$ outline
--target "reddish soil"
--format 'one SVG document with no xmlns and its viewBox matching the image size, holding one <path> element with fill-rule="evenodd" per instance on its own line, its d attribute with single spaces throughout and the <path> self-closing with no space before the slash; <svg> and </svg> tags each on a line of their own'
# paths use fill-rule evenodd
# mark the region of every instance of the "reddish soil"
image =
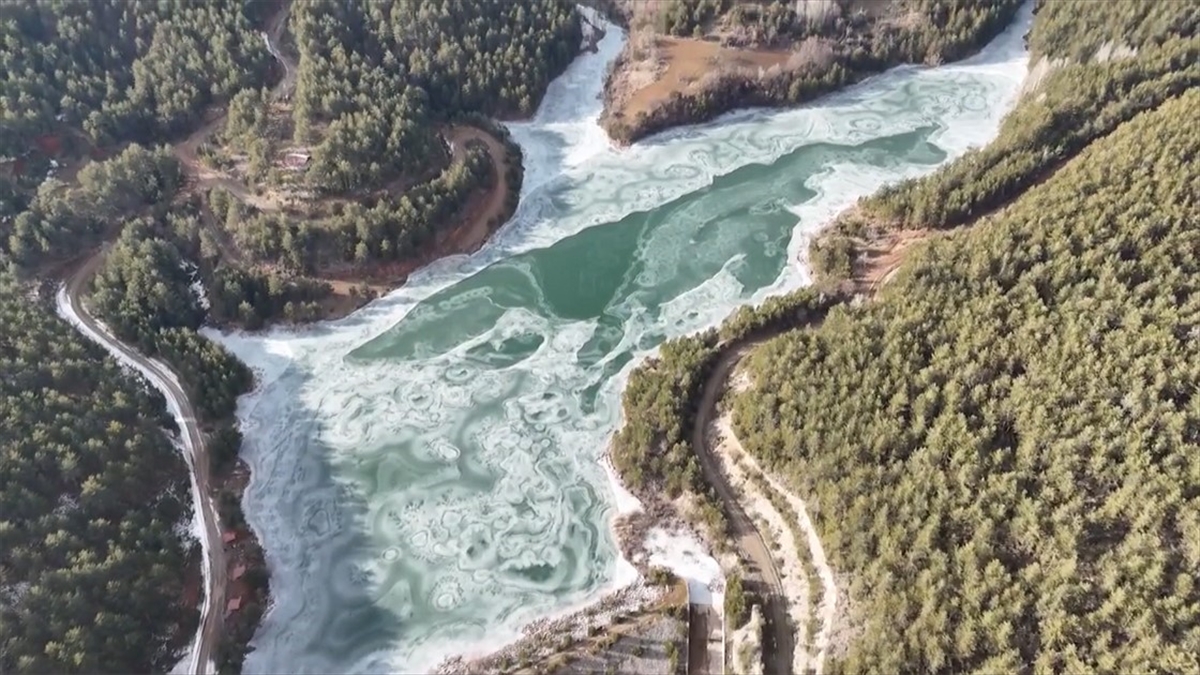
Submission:
<svg viewBox="0 0 1200 675">
<path fill-rule="evenodd" d="M 203 589 L 203 580 L 199 558 L 193 563 L 188 565 L 184 571 L 184 577 L 182 602 L 185 607 L 199 607 L 202 599 Z"/>
<path fill-rule="evenodd" d="M 56 157 L 61 154 L 62 146 L 61 140 L 57 135 L 47 134 L 38 137 L 34 139 L 34 144 L 41 153 L 52 157 Z"/>
<path fill-rule="evenodd" d="M 504 145 L 489 133 L 475 127 L 459 125 L 450 128 L 445 136 L 454 148 L 454 160 L 458 161 L 465 158 L 467 140 L 478 140 L 486 145 L 496 173 L 494 183 L 490 192 L 476 197 L 466 208 L 460 225 L 451 231 L 449 244 L 458 252 L 470 253 L 478 250 L 492 233 L 492 222 L 504 218 L 509 191 L 508 178 L 508 157 Z"/>
<path fill-rule="evenodd" d="M 239 567 L 250 570 L 263 565 L 261 547 L 253 531 L 246 529 L 223 530 L 221 532 L 232 531 L 236 533 L 236 539 L 229 543 L 220 542 L 224 549 L 225 568 L 224 573 L 227 583 L 224 596 L 217 606 L 222 615 L 231 615 L 237 612 L 225 612 L 230 599 L 240 598 L 242 606 L 254 598 L 254 590 L 246 581 L 245 572 L 241 575 L 234 574 Z M 239 502 L 250 478 L 248 466 L 239 458 L 233 468 L 226 475 L 214 476 L 214 492 L 218 494 L 229 493 L 236 495 Z"/>
<path fill-rule="evenodd" d="M 889 281 L 905 258 L 906 251 L 914 244 L 928 239 L 933 233 L 927 229 L 918 229 L 885 232 L 873 238 L 863 247 L 858 249 L 859 256 L 854 265 L 854 274 L 851 281 L 858 292 L 876 294 L 882 286 Z"/>
</svg>

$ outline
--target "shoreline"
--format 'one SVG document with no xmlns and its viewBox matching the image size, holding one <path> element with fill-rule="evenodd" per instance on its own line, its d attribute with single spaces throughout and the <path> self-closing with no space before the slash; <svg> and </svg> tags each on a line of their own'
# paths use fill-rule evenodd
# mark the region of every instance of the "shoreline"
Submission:
<svg viewBox="0 0 1200 675">
<path fill-rule="evenodd" d="M 625 547 L 618 542 L 629 538 L 618 531 L 624 520 L 621 516 L 635 514 L 638 510 L 622 513 L 626 508 L 620 505 L 626 496 L 633 497 L 632 493 L 626 488 L 615 470 L 611 468 L 611 460 L 606 450 L 600 462 L 610 486 L 611 493 L 614 497 L 614 514 L 609 523 L 613 541 L 618 543 L 618 547 L 622 552 L 622 558 L 618 559 L 618 566 L 622 560 L 633 566 L 633 561 L 624 557 L 623 551 Z M 603 602 L 607 598 L 620 593 L 622 588 L 612 588 L 602 592 L 593 599 L 585 602 L 583 608 Z M 562 610 L 560 616 L 578 613 L 583 610 L 576 607 L 569 607 Z M 495 242 L 495 237 L 489 237 L 485 247 Z M 645 513 L 645 505 L 638 500 L 641 512 Z M 832 223 L 833 218 L 823 223 L 822 229 Z M 656 525 L 659 521 L 654 521 L 649 527 Z M 316 325 L 323 325 L 328 322 L 322 321 Z M 651 514 L 647 514 L 646 518 L 653 518 Z M 643 359 L 639 359 L 637 363 L 642 363 Z M 507 647 L 501 647 L 502 651 Z M 619 424 L 617 429 L 622 428 Z M 262 386 L 261 381 L 258 386 Z M 523 638 L 518 636 L 518 640 Z M 628 506 L 628 502 L 624 503 Z"/>
<path fill-rule="evenodd" d="M 413 275 L 443 260 L 476 254 L 494 243 L 498 234 L 512 221 L 525 185 L 525 149 L 513 138 L 510 124 L 485 118 L 464 120 L 468 129 L 474 128 L 491 141 L 488 146 L 501 145 L 507 149 L 504 163 L 494 164 L 497 173 L 495 189 L 507 202 L 502 217 L 488 219 L 481 237 L 478 223 L 463 222 L 440 234 L 434 248 L 405 263 L 403 274 L 389 282 L 386 292 L 370 297 L 347 312 L 328 315 L 308 322 L 270 322 L 261 329 L 254 331 L 211 325 L 202 328 L 202 335 L 229 350 L 228 336 L 267 337 L 275 335 L 300 335 L 329 326 L 343 325 L 358 313 L 366 311 L 378 301 L 403 293 Z M 585 25 L 595 20 L 602 24 L 585 26 L 585 44 L 574 62 L 598 52 L 598 43 L 608 36 L 621 34 L 612 25 L 585 10 L 580 16 Z M 636 586 L 636 573 L 631 576 L 624 573 L 597 598 L 590 598 L 565 608 L 559 616 L 585 613 L 598 602 Z M 273 378 L 259 365 L 248 361 L 230 350 L 239 361 L 254 373 L 254 388 L 240 395 L 236 422 L 239 429 L 244 427 L 241 413 L 242 399 L 260 392 Z M 244 503 L 244 496 L 260 478 L 260 472 L 239 450 L 238 463 L 247 468 L 248 480 L 240 491 L 239 504 Z M 259 520 L 246 517 L 246 526 L 256 542 L 266 541 Z M 276 609 L 277 595 L 271 592 L 259 625 Z M 530 625 L 546 621 L 548 617 L 540 617 L 522 628 L 513 642 L 525 639 Z M 369 277 L 352 281 L 334 280 L 356 286 L 377 281 L 379 276 Z M 480 194 L 469 199 L 460 216 L 468 214 L 480 199 Z M 277 579 L 264 545 L 262 549 L 270 579 Z M 526 119 L 514 120 L 518 125 L 536 122 L 536 112 Z M 501 646 L 478 657 L 485 657 L 506 647 Z M 250 639 L 251 646 L 258 634 L 257 628 Z M 544 100 L 546 91 L 538 100 Z"/>
<path fill-rule="evenodd" d="M 494 171 L 492 185 L 471 195 L 452 218 L 453 225 L 441 229 L 430 242 L 409 258 L 388 263 L 370 263 L 355 266 L 352 272 L 339 269 L 318 270 L 311 279 L 331 285 L 332 291 L 319 301 L 323 311 L 312 320 L 292 321 L 278 319 L 266 322 L 262 329 L 248 332 L 261 333 L 275 326 L 303 327 L 346 318 L 375 300 L 401 289 L 416 271 L 442 259 L 476 253 L 484 247 L 512 217 L 516 210 L 523 178 L 523 154 L 504 126 L 476 121 L 452 126 L 446 137 L 454 137 L 458 149 L 475 139 L 487 145 Z M 223 331 L 240 328 L 234 325 L 208 324 L 213 328 Z"/>
<path fill-rule="evenodd" d="M 404 269 L 401 277 L 389 285 L 383 296 L 402 288 L 413 272 L 439 259 L 477 252 L 510 219 L 515 208 L 514 191 L 520 189 L 522 169 L 521 150 L 505 135 L 477 123 L 457 128 L 476 131 L 457 131 L 459 136 L 484 137 L 493 159 L 493 184 L 485 190 L 472 195 L 454 218 L 458 223 L 439 233 L 433 244 L 412 259 L 395 265 Z M 230 562 L 238 570 L 264 570 L 266 579 L 264 588 L 249 587 L 249 602 L 258 606 L 259 612 L 247 627 L 235 620 L 245 612 L 245 593 L 236 594 L 228 601 L 238 601 L 238 609 L 228 610 L 224 618 L 224 637 L 244 657 L 254 650 L 250 647 L 264 618 L 274 609 L 276 598 L 270 583 L 276 577 L 271 572 L 262 532 L 247 517 L 243 506 L 245 494 L 255 479 L 254 467 L 243 457 L 239 446 L 236 458 L 228 472 L 215 480 L 208 500 L 222 499 L 222 495 L 232 495 L 241 523 L 238 527 L 221 519 L 226 532 L 249 534 L 222 545 L 234 547 L 243 554 Z M 302 322 L 270 322 L 260 331 L 234 331 L 259 336 L 282 326 L 298 329 L 310 328 L 348 317 L 372 302 L 377 297 L 359 296 L 364 301 L 342 313 L 334 311 L 314 321 Z M 266 385 L 263 370 L 238 358 L 239 362 L 254 374 L 253 386 L 237 398 L 253 395 Z M 352 288 L 371 285 L 375 279 L 369 276 L 346 284 Z M 232 419 L 221 421 L 241 431 L 242 425 L 236 411 Z M 234 578 L 229 586 L 245 591 L 246 583 Z M 209 324 L 206 328 L 224 333 L 228 328 Z M 249 628 L 248 635 L 235 637 L 231 633 Z M 488 212 L 501 209 L 500 215 Z M 338 300 L 335 292 L 329 299 Z M 213 341 L 225 348 L 220 340 Z"/>
<path fill-rule="evenodd" d="M 592 2 L 608 21 L 624 25 L 629 38 L 606 74 L 603 89 L 603 107 L 599 124 L 609 138 L 621 148 L 677 128 L 708 124 L 729 113 L 746 109 L 784 109 L 808 104 L 898 67 L 937 67 L 963 61 L 979 53 L 1017 21 L 1027 2 L 1000 9 L 969 41 L 948 45 L 949 53 L 931 52 L 922 54 L 872 53 L 862 58 L 840 51 L 835 40 L 818 35 L 797 39 L 740 42 L 728 35 L 729 27 L 719 28 L 715 24 L 690 36 L 667 32 L 653 26 L 653 11 L 618 4 L 610 0 L 596 0 Z M 884 24 L 906 25 L 907 19 L 883 9 L 872 20 Z"/>
<path fill-rule="evenodd" d="M 434 667 L 427 671 L 430 675 L 453 675 L 466 672 L 495 672 L 501 663 L 515 661 L 530 657 L 547 658 L 557 653 L 559 645 L 552 643 L 567 634 L 576 639 L 609 625 L 614 616 L 640 615 L 663 597 L 666 592 L 639 579 L 632 583 L 609 590 L 596 599 L 585 600 L 565 607 L 559 612 L 542 616 L 522 625 L 518 635 L 494 648 L 488 647 L 477 652 L 467 651 L 447 656 Z"/>
<path fill-rule="evenodd" d="M 489 663 L 561 629 L 587 621 L 597 613 L 607 610 L 639 615 L 663 596 L 647 583 L 642 568 L 648 568 L 649 552 L 645 549 L 648 531 L 658 529 L 671 538 L 685 537 L 707 550 L 704 539 L 679 518 L 645 520 L 647 512 L 643 503 L 624 486 L 606 450 L 601 460 L 607 483 L 614 497 L 614 510 L 607 525 L 617 552 L 614 580 L 596 592 L 555 612 L 537 617 L 519 627 L 516 635 L 493 648 L 477 653 L 469 650 L 446 656 L 434 671 L 440 672 L 457 664 L 480 664 Z M 302 334 L 327 325 L 336 325 L 376 302 L 402 290 L 412 274 L 441 259 L 476 253 L 493 243 L 495 235 L 512 220 L 512 213 L 490 225 L 485 236 L 477 239 L 468 238 L 461 248 L 438 248 L 405 265 L 411 268 L 385 292 L 342 315 L 325 316 L 314 321 L 292 323 L 274 322 L 255 332 L 211 326 L 205 332 L 214 331 L 223 337 L 231 335 L 260 336 L 284 334 Z M 503 133 L 475 124 L 482 131 L 498 141 L 516 145 L 520 170 L 524 171 L 524 149 L 514 142 L 507 124 L 495 123 Z M 598 39 L 609 35 L 623 35 L 616 25 L 601 15 L 587 16 L 589 8 L 583 11 L 583 20 L 599 22 Z M 254 388 L 241 397 L 259 393 L 267 384 L 264 368 L 242 361 L 255 375 Z M 440 237 L 437 246 L 460 241 L 456 235 L 464 228 L 470 229 L 470 223 L 462 223 Z M 239 455 L 239 463 L 248 467 L 249 479 L 242 492 L 249 489 L 260 476 L 252 464 Z M 247 518 L 247 525 L 256 541 L 264 541 L 261 529 Z M 275 596 L 272 592 L 265 610 L 270 613 L 275 607 Z M 379 278 L 369 276 L 355 283 L 375 283 Z M 228 348 L 222 339 L 214 339 L 219 344 Z M 587 52 L 595 54 L 598 49 L 594 46 Z M 533 117 L 520 123 L 533 122 Z"/>
</svg>

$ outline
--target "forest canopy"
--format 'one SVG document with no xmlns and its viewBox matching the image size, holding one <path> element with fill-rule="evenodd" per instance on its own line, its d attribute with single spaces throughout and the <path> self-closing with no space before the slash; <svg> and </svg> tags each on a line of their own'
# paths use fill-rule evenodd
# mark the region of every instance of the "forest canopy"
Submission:
<svg viewBox="0 0 1200 675">
<path fill-rule="evenodd" d="M 436 124 L 469 112 L 503 118 L 532 114 L 551 79 L 561 73 L 576 55 L 582 35 L 574 4 L 565 0 L 524 0 L 518 3 L 488 0 L 371 0 L 348 3 L 335 0 L 315 0 L 293 3 L 291 20 L 300 59 L 293 112 L 295 141 L 302 144 L 318 138 L 315 129 L 323 126 L 307 178 L 319 190 L 336 192 L 379 183 L 401 173 L 415 174 L 437 154 Z"/>
<path fill-rule="evenodd" d="M 42 2 L 23 0 L 0 7 L 0 36 L 5 46 L 0 52 L 0 156 L 18 156 L 28 151 L 31 137 L 68 128 L 83 133 L 90 142 L 99 146 L 122 140 L 148 141 L 160 136 L 178 133 L 197 121 L 205 105 L 228 98 L 242 88 L 265 81 L 273 61 L 255 27 L 272 3 L 217 0 Z"/>
<path fill-rule="evenodd" d="M 1193 2 L 1156 2 L 1148 0 L 1096 3 L 1079 0 L 1036 0 L 1035 19 L 1028 38 L 1033 70 L 1043 72 L 1040 83 L 1033 74 L 1030 90 L 1005 119 L 996 140 L 983 149 L 975 150 L 929 177 L 901 182 L 864 201 L 864 208 L 878 219 L 905 227 L 953 227 L 985 213 L 1011 199 L 1098 138 L 1113 131 L 1122 122 L 1200 84 L 1200 37 L 1195 34 L 1200 22 L 1200 5 Z"/>
<path fill-rule="evenodd" d="M 1200 208 L 1200 140 L 1193 127 L 1200 91 L 1192 90 L 1117 128 L 997 215 L 918 251 L 874 303 L 837 309 L 817 328 L 793 331 L 758 348 L 748 364 L 755 386 L 734 398 L 734 425 L 745 447 L 792 481 L 807 500 L 833 566 L 849 581 L 851 619 L 860 630 L 830 672 L 863 673 L 894 672 L 1196 672 L 1200 665 L 1200 589 L 1193 574 L 1200 563 L 1200 238 L 1194 219 Z"/>
<path fill-rule="evenodd" d="M 185 462 L 161 429 L 175 426 L 161 397 L 40 306 L 26 300 L 24 289 L 8 274 L 0 271 L 0 487 L 0 672 L 164 672 L 173 665 L 174 652 L 191 633 L 199 617 L 184 605 L 183 570 L 189 555 L 177 531 L 190 517 L 190 499 Z"/>
</svg>

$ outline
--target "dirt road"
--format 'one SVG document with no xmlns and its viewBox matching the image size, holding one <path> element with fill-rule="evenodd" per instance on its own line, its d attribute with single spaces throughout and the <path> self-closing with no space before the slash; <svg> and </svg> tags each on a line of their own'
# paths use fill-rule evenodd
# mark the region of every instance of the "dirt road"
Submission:
<svg viewBox="0 0 1200 675">
<path fill-rule="evenodd" d="M 483 245 L 492 232 L 495 219 L 503 216 L 509 191 L 508 180 L 508 159 L 506 149 L 500 141 L 490 133 L 476 127 L 465 125 L 454 125 L 447 129 L 444 136 L 453 148 L 452 161 L 459 162 L 465 159 L 467 141 L 478 140 L 486 145 L 496 173 L 496 180 L 488 194 L 470 208 L 461 227 L 457 228 L 453 235 L 454 243 L 451 247 L 458 251 L 475 251 Z"/>
<path fill-rule="evenodd" d="M 717 418 L 717 406 L 731 374 L 741 359 L 755 347 L 776 335 L 772 333 L 725 350 L 706 381 L 692 434 L 692 441 L 708 483 L 713 486 L 721 500 L 739 549 L 761 577 L 765 596 L 763 611 L 766 622 L 763 646 L 764 669 L 767 675 L 785 674 L 792 672 L 796 632 L 788 617 L 788 602 L 780 571 L 762 534 L 746 513 L 729 478 L 721 468 L 721 461 L 712 442 L 717 435 L 711 437 L 707 432 Z M 809 616 L 810 621 L 820 621 L 815 642 L 812 646 L 813 670 L 819 675 L 829 652 L 837 609 L 837 590 L 834 576 L 803 500 L 764 470 L 744 451 L 735 435 L 729 432 L 728 436 L 737 448 L 766 479 L 770 487 L 787 501 L 798 516 L 798 523 L 807 543 L 809 559 L 816 569 L 822 592 L 820 616 Z"/>
<path fill-rule="evenodd" d="M 59 314 L 84 335 L 106 349 L 114 357 L 137 368 L 164 395 L 180 429 L 192 484 L 194 507 L 202 527 L 204 594 L 200 622 L 186 672 L 201 675 L 208 673 L 222 629 L 224 602 L 228 585 L 226 559 L 218 516 L 212 498 L 210 465 L 195 410 L 175 373 L 163 362 L 145 357 L 132 347 L 121 342 L 81 303 L 89 282 L 108 254 L 106 246 L 77 267 L 63 283 L 56 299 Z M 475 139 L 486 144 L 498 176 L 491 191 L 475 199 L 464 223 L 451 234 L 451 247 L 461 252 L 477 250 L 487 239 L 496 216 L 503 213 L 508 194 L 507 153 L 502 143 L 486 131 L 471 126 L 459 125 L 446 128 L 446 138 L 454 147 L 454 160 L 464 159 L 467 141 Z M 224 123 L 225 110 L 213 110 L 193 133 L 172 148 L 196 190 L 220 186 L 244 202 L 265 210 L 278 207 L 253 194 L 243 183 L 201 164 L 197 149 Z M 297 67 L 278 47 L 290 7 L 288 2 L 269 22 L 263 37 L 270 52 L 283 65 L 284 77 L 272 90 L 274 100 L 288 100 L 295 86 Z M 202 213 L 203 225 L 210 231 L 223 255 L 235 263 L 244 260 L 207 206 Z"/>
<path fill-rule="evenodd" d="M 207 114 L 202 124 L 185 139 L 173 147 L 173 151 L 184 167 L 189 177 L 196 181 L 196 188 L 203 190 L 214 187 L 220 187 L 233 194 L 242 201 L 262 210 L 269 210 L 272 205 L 252 192 L 241 182 L 230 178 L 223 173 L 206 167 L 198 158 L 199 147 L 224 123 L 227 110 L 215 108 Z M 282 65 L 284 75 L 271 90 L 271 98 L 277 101 L 289 99 L 294 89 L 299 66 L 279 49 L 279 43 L 291 9 L 291 3 L 287 2 L 267 23 L 267 29 L 261 33 L 269 53 Z"/>
<path fill-rule="evenodd" d="M 795 632 L 789 621 L 787 603 L 779 570 L 763 537 L 745 511 L 734 488 L 720 468 L 720 462 L 709 445 L 706 431 L 714 417 L 717 402 L 730 372 L 751 345 L 745 345 L 723 354 L 705 384 L 699 411 L 692 432 L 692 441 L 707 482 L 714 487 L 722 504 L 737 546 L 762 583 L 763 607 L 766 623 L 763 648 L 765 672 L 769 675 L 785 675 L 791 672 L 795 645 Z"/>
<path fill-rule="evenodd" d="M 709 675 L 712 671 L 708 656 L 709 614 L 707 606 L 688 604 L 688 629 L 687 666 L 686 671 L 688 675 Z"/>
<path fill-rule="evenodd" d="M 81 300 L 88 283 L 103 262 L 107 247 L 87 259 L 62 285 L 56 299 L 58 313 L 88 338 L 99 344 L 120 361 L 133 365 L 163 394 L 179 427 L 191 478 L 194 507 L 203 529 L 202 553 L 205 582 L 205 595 L 201 610 L 200 626 L 192 646 L 188 672 L 198 675 L 206 675 L 221 631 L 223 602 L 227 588 L 226 563 L 217 513 L 211 499 L 209 463 L 196 413 L 187 395 L 178 383 L 179 379 L 168 367 L 159 361 L 147 358 L 119 340 L 91 314 Z"/>
<path fill-rule="evenodd" d="M 288 1 L 282 9 L 268 21 L 267 30 L 263 32 L 264 41 L 268 50 L 284 69 L 284 75 L 272 93 L 272 98 L 285 100 L 289 99 L 294 89 L 298 67 L 296 63 L 282 53 L 279 47 L 283 30 L 286 26 L 292 4 Z"/>
<path fill-rule="evenodd" d="M 446 126 L 441 134 L 453 149 L 451 162 L 459 162 L 466 158 L 466 142 L 477 139 L 486 145 L 497 175 L 496 182 L 487 194 L 473 199 L 464 216 L 463 222 L 448 235 L 447 241 L 437 247 L 454 253 L 473 252 L 483 245 L 492 232 L 494 220 L 503 215 L 509 191 L 507 151 L 503 144 L 491 134 L 476 127 L 461 124 Z M 199 149 L 224 123 L 227 111 L 215 108 L 188 137 L 173 146 L 172 150 L 183 166 L 192 189 L 202 191 L 214 188 L 223 189 L 243 203 L 263 212 L 278 211 L 282 205 L 276 195 L 256 193 L 243 182 L 218 169 L 207 166 L 199 158 Z M 271 98 L 277 102 L 288 102 L 294 90 L 299 66 L 292 57 L 280 50 L 280 41 L 292 5 L 288 1 L 268 22 L 262 36 L 268 50 L 284 69 L 284 77 L 272 88 Z M 243 262 L 243 257 L 213 214 L 206 213 L 202 220 L 224 255 L 233 262 Z M 407 183 L 412 177 L 404 176 L 393 183 Z"/>
<path fill-rule="evenodd" d="M 214 651 L 221 634 L 223 603 L 227 590 L 226 561 L 218 516 L 212 500 L 210 465 L 195 410 L 179 383 L 179 379 L 163 362 L 147 358 L 119 340 L 89 312 L 81 301 L 88 283 L 102 263 L 107 252 L 105 247 L 80 265 L 63 284 L 56 299 L 58 312 L 83 334 L 120 360 L 133 365 L 164 395 L 179 427 L 191 478 L 194 508 L 203 530 L 202 548 L 204 585 L 204 600 L 200 608 L 200 625 L 191 648 L 187 672 L 199 675 L 206 675 L 214 658 Z M 255 203 L 255 196 L 241 183 L 207 169 L 197 158 L 198 147 L 225 121 L 225 111 L 217 110 L 210 113 L 200 127 L 172 149 L 198 188 L 220 186 L 246 202 Z M 296 67 L 285 58 L 277 47 L 291 4 L 287 4 L 271 21 L 263 35 L 268 49 L 284 67 L 284 76 L 272 91 L 275 98 L 289 96 L 295 83 Z M 234 260 L 241 260 L 207 207 L 202 220 L 223 252 Z"/>
</svg>

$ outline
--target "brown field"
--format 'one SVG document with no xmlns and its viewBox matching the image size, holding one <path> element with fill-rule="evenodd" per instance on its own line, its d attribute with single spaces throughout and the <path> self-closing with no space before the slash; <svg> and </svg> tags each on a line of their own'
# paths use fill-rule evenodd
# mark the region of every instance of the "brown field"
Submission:
<svg viewBox="0 0 1200 675">
<path fill-rule="evenodd" d="M 790 51 L 779 49 L 736 49 L 724 47 L 714 41 L 688 38 L 656 37 L 652 49 L 657 55 L 657 71 L 652 79 L 644 77 L 630 77 L 627 82 L 629 91 L 626 95 L 614 97 L 624 101 L 614 103 L 613 113 L 629 119 L 636 119 L 639 114 L 650 110 L 676 92 L 685 93 L 695 90 L 706 73 L 744 69 L 764 69 L 785 63 L 790 55 Z M 635 71 L 643 67 L 640 63 L 630 71 Z"/>
</svg>

